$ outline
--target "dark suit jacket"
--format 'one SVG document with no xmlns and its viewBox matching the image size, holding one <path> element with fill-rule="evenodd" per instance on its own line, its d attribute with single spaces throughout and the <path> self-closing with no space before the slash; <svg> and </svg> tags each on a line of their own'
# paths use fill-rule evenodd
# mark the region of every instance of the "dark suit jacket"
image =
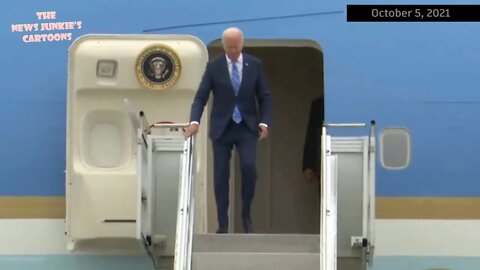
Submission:
<svg viewBox="0 0 480 270">
<path fill-rule="evenodd" d="M 303 170 L 307 169 L 311 169 L 315 172 L 320 173 L 320 156 L 321 138 L 321 134 L 322 126 L 324 118 L 324 111 L 323 106 L 324 101 L 322 97 L 321 97 L 314 100 L 311 104 L 306 136 L 304 147 L 303 166 Z"/>
<path fill-rule="evenodd" d="M 243 58 L 242 79 L 238 97 L 235 96 L 228 69 L 226 57 L 224 54 L 208 62 L 203 77 L 191 107 L 190 121 L 195 121 L 200 122 L 204 107 L 208 100 L 210 92 L 212 90 L 214 99 L 211 114 L 209 135 L 212 139 L 216 139 L 220 137 L 231 119 L 235 105 L 238 105 L 244 121 L 250 130 L 258 135 L 258 124 L 263 123 L 270 125 L 271 110 L 272 106 L 271 101 L 271 93 L 263 67 L 261 60 L 248 54 L 243 53 Z"/>
</svg>

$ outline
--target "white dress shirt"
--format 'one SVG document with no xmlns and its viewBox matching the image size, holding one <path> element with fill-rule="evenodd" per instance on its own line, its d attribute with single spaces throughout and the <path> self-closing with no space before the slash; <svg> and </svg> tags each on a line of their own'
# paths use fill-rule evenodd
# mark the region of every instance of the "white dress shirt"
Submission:
<svg viewBox="0 0 480 270">
<path fill-rule="evenodd" d="M 242 74 L 243 68 L 243 56 L 241 53 L 236 62 L 236 66 L 239 73 L 240 81 L 240 82 L 242 81 L 242 77 L 243 73 Z M 231 59 L 226 55 L 225 55 L 226 57 L 229 74 L 230 78 L 232 77 L 232 65 L 233 63 Z"/>
</svg>

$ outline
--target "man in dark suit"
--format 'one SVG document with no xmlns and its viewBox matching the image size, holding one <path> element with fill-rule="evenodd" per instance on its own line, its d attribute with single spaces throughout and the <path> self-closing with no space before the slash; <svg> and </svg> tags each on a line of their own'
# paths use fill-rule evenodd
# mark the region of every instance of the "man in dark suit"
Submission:
<svg viewBox="0 0 480 270">
<path fill-rule="evenodd" d="M 324 102 L 323 97 L 319 97 L 311 103 L 310 111 L 304 148 L 303 163 L 303 170 L 304 176 L 307 181 L 311 182 L 316 179 L 320 179 L 320 164 L 321 160 L 320 156 L 321 138 L 322 126 L 324 118 L 324 108 L 323 110 Z"/>
<path fill-rule="evenodd" d="M 251 204 L 255 193 L 256 173 L 256 154 L 257 140 L 267 138 L 271 114 L 271 94 L 261 60 L 255 57 L 242 52 L 244 40 L 242 31 L 237 28 L 228 28 L 223 32 L 222 41 L 225 54 L 218 57 L 208 62 L 201 82 L 191 107 L 190 125 L 185 132 L 185 138 L 198 132 L 199 124 L 204 108 L 212 91 L 214 97 L 210 121 L 209 135 L 212 142 L 214 161 L 214 186 L 219 227 L 216 233 L 228 233 L 228 225 L 230 161 L 233 145 L 237 150 L 239 155 L 242 178 L 242 216 L 245 233 L 253 233 L 253 227 L 251 217 Z"/>
</svg>

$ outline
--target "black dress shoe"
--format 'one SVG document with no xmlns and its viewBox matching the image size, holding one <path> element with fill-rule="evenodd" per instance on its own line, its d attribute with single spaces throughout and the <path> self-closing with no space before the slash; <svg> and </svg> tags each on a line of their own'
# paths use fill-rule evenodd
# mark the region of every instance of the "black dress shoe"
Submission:
<svg viewBox="0 0 480 270">
<path fill-rule="evenodd" d="M 250 215 L 244 215 L 243 218 L 243 222 L 244 232 L 247 233 L 253 233 L 253 226 L 252 221 Z"/>
<path fill-rule="evenodd" d="M 216 233 L 219 234 L 227 234 L 228 232 L 228 228 L 223 227 L 219 227 L 221 228 L 218 228 Z"/>
</svg>

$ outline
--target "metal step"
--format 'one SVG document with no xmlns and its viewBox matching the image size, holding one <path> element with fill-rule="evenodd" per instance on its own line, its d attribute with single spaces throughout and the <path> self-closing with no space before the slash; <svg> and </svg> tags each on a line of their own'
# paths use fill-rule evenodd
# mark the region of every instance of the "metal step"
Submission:
<svg viewBox="0 0 480 270">
<path fill-rule="evenodd" d="M 198 253 L 194 252 L 192 260 L 192 269 L 195 270 L 253 270 L 293 270 L 315 270 L 319 269 L 320 263 L 320 258 L 319 254 L 313 253 L 227 253 L 223 252 L 207 253 Z"/>
<path fill-rule="evenodd" d="M 238 253 L 244 252 L 249 253 L 319 253 L 320 235 L 290 234 L 200 234 L 194 235 L 193 248 L 193 252 L 209 252 Z"/>
<path fill-rule="evenodd" d="M 319 235 L 268 234 L 200 234 L 194 236 L 193 247 L 192 270 L 249 270 L 253 269 L 258 270 L 306 270 L 319 269 L 320 262 L 319 249 Z"/>
</svg>

